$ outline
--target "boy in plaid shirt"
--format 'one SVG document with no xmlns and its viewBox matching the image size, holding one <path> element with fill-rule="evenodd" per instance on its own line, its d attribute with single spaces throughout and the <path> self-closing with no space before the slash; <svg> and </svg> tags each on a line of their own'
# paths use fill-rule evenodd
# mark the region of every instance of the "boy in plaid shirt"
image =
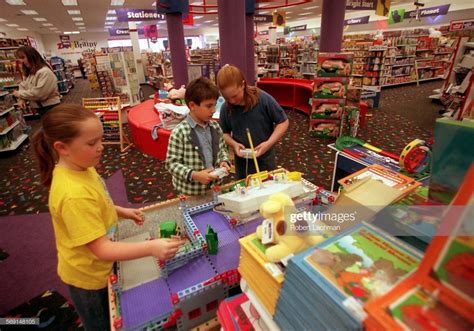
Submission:
<svg viewBox="0 0 474 331">
<path fill-rule="evenodd" d="M 166 167 L 172 175 L 172 181 L 174 186 L 180 193 L 188 195 L 203 195 L 210 189 L 210 183 L 218 179 L 216 175 L 211 174 L 214 168 L 223 167 L 228 171 L 230 167 L 227 147 L 223 138 L 223 133 L 218 123 L 212 120 L 219 92 L 216 86 L 208 79 L 203 76 L 188 83 L 185 94 L 185 101 L 191 113 L 172 131 L 169 142 L 166 159 Z"/>
</svg>

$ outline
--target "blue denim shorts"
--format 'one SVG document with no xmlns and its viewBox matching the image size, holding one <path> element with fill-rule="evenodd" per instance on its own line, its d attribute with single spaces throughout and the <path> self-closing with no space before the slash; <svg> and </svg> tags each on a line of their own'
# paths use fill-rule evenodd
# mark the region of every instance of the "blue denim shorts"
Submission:
<svg viewBox="0 0 474 331">
<path fill-rule="evenodd" d="M 99 330 L 97 331 L 106 330 L 110 330 L 110 324 L 108 300 L 108 293 L 107 288 L 96 290 L 87 290 L 75 287 L 71 285 L 67 285 L 73 302 L 83 325 L 83 326 L 86 331 Z"/>
</svg>

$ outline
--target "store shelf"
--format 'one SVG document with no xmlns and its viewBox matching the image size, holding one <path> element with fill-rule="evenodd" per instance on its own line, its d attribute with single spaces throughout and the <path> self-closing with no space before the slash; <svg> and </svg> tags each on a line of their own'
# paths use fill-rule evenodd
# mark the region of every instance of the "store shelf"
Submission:
<svg viewBox="0 0 474 331">
<path fill-rule="evenodd" d="M 442 76 L 438 76 L 436 77 L 432 77 L 418 80 L 419 82 L 426 81 L 441 79 L 443 79 L 443 77 Z"/>
<path fill-rule="evenodd" d="M 14 110 L 14 107 L 11 107 L 7 109 L 0 112 L 0 116 L 4 115 L 5 114 L 6 114 L 12 110 Z"/>
<path fill-rule="evenodd" d="M 10 125 L 10 126 L 6 128 L 1 132 L 0 131 L 0 135 L 4 135 L 6 134 L 20 123 L 19 121 L 15 121 L 15 122 Z"/>
<path fill-rule="evenodd" d="M 408 66 L 412 66 L 415 64 L 407 64 L 393 65 L 389 65 L 385 64 L 383 65 L 389 66 L 393 67 L 391 68 L 398 67 Z"/>
<path fill-rule="evenodd" d="M 9 92 L 5 91 L 0 91 L 0 97 L 2 97 L 9 94 Z"/>
<path fill-rule="evenodd" d="M 437 67 L 417 67 L 417 69 L 440 69 L 445 67 L 439 66 Z"/>
<path fill-rule="evenodd" d="M 11 50 L 19 48 L 21 46 L 12 46 L 8 47 L 0 47 L 0 50 Z"/>
<path fill-rule="evenodd" d="M 24 134 L 20 135 L 17 140 L 11 143 L 8 147 L 1 149 L 0 148 L 0 152 L 12 151 L 18 148 L 18 147 L 22 142 L 28 138 L 28 135 Z"/>
<path fill-rule="evenodd" d="M 412 81 L 398 83 L 386 84 L 382 85 L 382 87 L 392 86 L 401 85 L 413 83 L 414 83 L 418 82 L 415 80 L 410 80 Z"/>
</svg>

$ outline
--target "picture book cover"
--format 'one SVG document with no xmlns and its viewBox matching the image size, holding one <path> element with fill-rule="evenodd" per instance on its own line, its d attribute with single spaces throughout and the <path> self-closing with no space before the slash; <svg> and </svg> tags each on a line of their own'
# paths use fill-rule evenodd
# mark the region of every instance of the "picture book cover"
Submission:
<svg viewBox="0 0 474 331">
<path fill-rule="evenodd" d="M 388 307 L 388 312 L 400 326 L 407 330 L 428 330 L 474 330 L 474 323 L 470 322 L 459 315 L 449 307 L 437 300 L 436 296 L 419 287 L 416 287 L 406 293 Z"/>
<path fill-rule="evenodd" d="M 401 280 L 417 268 L 421 257 L 418 252 L 406 245 L 399 242 L 367 224 L 363 223 L 356 226 L 350 231 L 328 240 L 318 247 L 305 257 L 305 263 L 330 284 L 346 297 L 353 297 L 362 305 L 366 302 L 385 293 Z"/>
<path fill-rule="evenodd" d="M 240 294 L 240 295 L 224 300 L 221 304 L 218 311 L 219 317 L 226 320 L 225 327 L 226 330 L 269 331 L 269 330 L 258 312 L 249 299 L 246 294 Z"/>
</svg>

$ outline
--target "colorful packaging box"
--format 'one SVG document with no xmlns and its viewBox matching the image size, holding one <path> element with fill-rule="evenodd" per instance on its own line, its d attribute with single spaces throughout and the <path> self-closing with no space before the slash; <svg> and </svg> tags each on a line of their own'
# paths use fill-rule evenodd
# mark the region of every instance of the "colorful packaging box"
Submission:
<svg viewBox="0 0 474 331">
<path fill-rule="evenodd" d="M 341 123 L 340 120 L 320 119 L 310 119 L 310 133 L 309 131 L 311 137 L 324 138 L 335 138 L 339 136 L 340 126 Z"/>
<path fill-rule="evenodd" d="M 353 58 L 353 54 L 349 53 L 318 53 L 317 76 L 320 77 L 346 77 L 351 75 Z"/>
<path fill-rule="evenodd" d="M 342 114 L 344 110 L 345 100 L 343 99 L 312 99 L 312 106 L 311 119 L 341 119 Z"/>
<path fill-rule="evenodd" d="M 347 91 L 347 86 L 350 78 L 342 77 L 316 77 L 315 81 L 313 93 L 313 97 L 316 98 L 329 99 L 327 98 L 336 99 L 345 98 Z"/>
</svg>

